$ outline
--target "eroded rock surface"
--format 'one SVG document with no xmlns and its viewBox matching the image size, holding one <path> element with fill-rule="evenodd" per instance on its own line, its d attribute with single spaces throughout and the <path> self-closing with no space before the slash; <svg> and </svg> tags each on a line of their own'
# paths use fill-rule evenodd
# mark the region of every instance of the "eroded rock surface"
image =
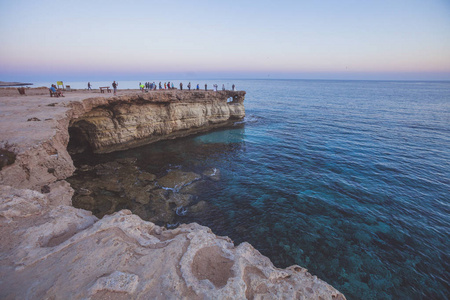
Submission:
<svg viewBox="0 0 450 300">
<path fill-rule="evenodd" d="M 144 93 L 131 97 L 122 96 L 119 101 L 107 103 L 96 107 L 71 121 L 69 129 L 73 138 L 69 148 L 75 152 L 82 150 L 87 147 L 96 152 L 102 153 L 125 149 L 142 145 L 160 140 L 188 135 L 235 122 L 245 116 L 245 109 L 243 104 L 245 92 L 223 91 L 219 92 L 209 91 L 160 91 L 156 92 Z M 227 99 L 233 100 L 227 103 Z"/>
<path fill-rule="evenodd" d="M 1 262 L 0 275 L 1 280 L 0 299 L 31 299 L 44 298 L 67 299 L 104 298 L 120 295 L 133 299 L 179 299 L 183 298 L 196 299 L 254 298 L 281 299 L 345 299 L 338 291 L 300 267 L 294 266 L 284 270 L 275 268 L 268 258 L 264 257 L 248 243 L 243 243 L 236 247 L 230 239 L 216 236 L 207 228 L 194 223 L 181 226 L 173 230 L 167 230 L 152 223 L 143 221 L 137 216 L 126 210 L 98 219 L 86 211 L 67 206 L 48 206 L 48 196 L 35 191 L 3 187 L 0 193 L 3 200 L 0 209 Z"/>
</svg>

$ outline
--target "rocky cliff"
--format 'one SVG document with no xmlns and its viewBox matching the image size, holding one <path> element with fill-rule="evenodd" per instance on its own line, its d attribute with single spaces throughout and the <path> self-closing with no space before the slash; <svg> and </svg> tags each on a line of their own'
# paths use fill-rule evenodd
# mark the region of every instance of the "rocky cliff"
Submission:
<svg viewBox="0 0 450 300">
<path fill-rule="evenodd" d="M 98 105 L 77 118 L 71 120 L 69 130 L 72 138 L 69 148 L 76 151 L 88 146 L 92 151 L 100 153 L 126 149 L 165 139 L 177 137 L 199 132 L 226 125 L 243 118 L 245 114 L 244 103 L 245 92 L 223 91 L 218 92 L 210 91 L 166 91 L 162 92 L 152 92 L 120 97 L 120 100 Z"/>
<path fill-rule="evenodd" d="M 88 147 L 97 152 L 111 151 L 124 145 L 135 146 L 145 142 L 182 135 L 226 124 L 244 115 L 243 102 L 244 93 L 218 92 L 157 92 L 145 94 L 132 91 L 120 91 L 118 96 L 88 92 L 67 93 L 65 98 L 50 98 L 47 89 L 27 90 L 27 96 L 0 96 L 0 299 L 149 299 L 188 299 L 263 299 L 345 299 L 342 294 L 301 267 L 293 266 L 286 269 L 275 268 L 270 261 L 246 242 L 236 247 L 230 239 L 214 235 L 208 228 L 195 224 L 183 225 L 173 230 L 167 230 L 145 221 L 125 210 L 98 219 L 90 212 L 72 207 L 73 190 L 65 180 L 75 169 L 67 148 L 72 133 L 73 150 Z"/>
</svg>

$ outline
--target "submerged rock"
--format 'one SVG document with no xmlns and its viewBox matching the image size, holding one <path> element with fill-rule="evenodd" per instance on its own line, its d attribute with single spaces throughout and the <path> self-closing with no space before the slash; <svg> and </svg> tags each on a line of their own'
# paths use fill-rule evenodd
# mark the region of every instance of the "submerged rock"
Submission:
<svg viewBox="0 0 450 300">
<path fill-rule="evenodd" d="M 156 175 L 145 172 L 141 172 L 143 173 L 139 174 L 138 178 L 143 181 L 146 181 L 151 182 L 155 180 L 156 179 Z"/>
<path fill-rule="evenodd" d="M 135 201 L 142 204 L 148 204 L 150 201 L 150 196 L 149 192 L 144 189 L 133 189 L 135 190 L 131 190 L 127 195 L 130 199 L 130 200 Z"/>
<path fill-rule="evenodd" d="M 93 178 L 90 182 L 86 181 L 93 190 L 95 190 L 98 194 L 99 190 L 103 190 L 113 192 L 119 192 L 123 191 L 123 187 L 119 182 L 117 178 L 113 177 L 106 177 L 102 178 Z"/>
<path fill-rule="evenodd" d="M 96 174 L 99 175 L 111 175 L 116 173 L 124 166 L 116 161 L 112 161 L 114 162 L 110 162 L 102 164 L 97 165 L 93 168 L 96 170 Z"/>
<path fill-rule="evenodd" d="M 193 204 L 190 208 L 190 211 L 194 213 L 199 213 L 205 211 L 208 207 L 208 203 L 204 201 L 201 201 L 194 205 Z"/>
<path fill-rule="evenodd" d="M 80 195 L 84 196 L 88 196 L 92 194 L 92 191 L 86 188 L 81 188 L 77 191 Z"/>
<path fill-rule="evenodd" d="M 215 168 L 210 168 L 212 169 L 205 170 L 202 174 L 208 178 L 215 181 L 219 181 L 220 179 L 220 170 L 219 170 Z"/>
<path fill-rule="evenodd" d="M 178 170 L 172 170 L 165 176 L 159 179 L 158 180 L 158 184 L 163 187 L 179 190 L 181 188 L 201 178 L 201 176 L 195 173 L 191 172 L 186 172 Z"/>
<path fill-rule="evenodd" d="M 138 215 L 141 219 L 145 220 L 149 220 L 148 209 L 145 207 L 146 206 L 139 203 L 132 203 L 130 207 L 130 209 L 133 213 L 134 214 Z"/>
<path fill-rule="evenodd" d="M 200 191 L 201 193 L 202 188 L 205 184 L 205 181 L 203 180 L 199 180 L 194 182 L 193 183 L 183 187 L 180 190 L 181 193 L 195 195 L 199 195 Z"/>
<path fill-rule="evenodd" d="M 161 189 L 155 189 L 151 191 L 150 192 L 150 196 L 152 200 L 152 202 L 159 201 L 163 201 L 165 202 L 169 194 L 167 190 Z"/>
<path fill-rule="evenodd" d="M 194 196 L 186 194 L 172 193 L 167 201 L 170 202 L 174 203 L 177 206 L 188 206 L 192 201 Z"/>
<path fill-rule="evenodd" d="M 77 171 L 86 172 L 94 170 L 94 167 L 89 165 L 84 165 L 80 166 L 77 170 Z"/>
<path fill-rule="evenodd" d="M 92 211 L 96 209 L 97 205 L 97 204 L 96 200 L 92 197 L 90 196 L 86 196 L 82 195 L 73 199 L 73 205 L 76 207 L 82 208 L 86 210 Z"/>
</svg>

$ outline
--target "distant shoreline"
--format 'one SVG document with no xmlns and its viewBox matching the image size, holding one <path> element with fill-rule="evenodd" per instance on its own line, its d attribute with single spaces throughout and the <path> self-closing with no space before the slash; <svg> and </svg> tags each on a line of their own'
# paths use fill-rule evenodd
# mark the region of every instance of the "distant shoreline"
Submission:
<svg viewBox="0 0 450 300">
<path fill-rule="evenodd" d="M 18 86 L 34 85 L 32 84 L 34 83 L 29 83 L 13 82 L 8 82 L 0 81 L 0 87 Z"/>
</svg>

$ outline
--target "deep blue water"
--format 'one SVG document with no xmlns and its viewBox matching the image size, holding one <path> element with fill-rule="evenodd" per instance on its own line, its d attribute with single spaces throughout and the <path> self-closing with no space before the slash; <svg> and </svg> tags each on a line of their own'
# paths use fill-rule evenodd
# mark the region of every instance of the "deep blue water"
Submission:
<svg viewBox="0 0 450 300">
<path fill-rule="evenodd" d="M 236 127 L 172 141 L 167 141 L 105 156 L 109 159 L 127 156 L 137 157 L 141 169 L 156 173 L 172 168 L 198 172 L 210 168 L 219 169 L 221 180 L 205 186 L 197 200 L 207 201 L 215 209 L 203 216 L 181 216 L 179 222 L 196 222 L 211 227 L 216 234 L 230 236 L 236 244 L 246 240 L 280 267 L 298 264 L 340 290 L 350 299 L 447 299 L 449 294 L 450 168 L 450 82 L 328 81 L 300 80 L 236 80 L 237 89 L 246 90 L 246 119 Z"/>
</svg>

